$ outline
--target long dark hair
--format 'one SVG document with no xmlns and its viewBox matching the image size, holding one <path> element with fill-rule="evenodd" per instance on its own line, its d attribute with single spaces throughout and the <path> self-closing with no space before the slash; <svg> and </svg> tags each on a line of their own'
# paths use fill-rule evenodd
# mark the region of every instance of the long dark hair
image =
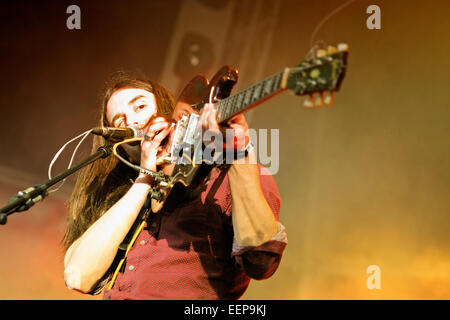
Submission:
<svg viewBox="0 0 450 320">
<path fill-rule="evenodd" d="M 77 239 L 116 202 L 129 190 L 138 173 L 121 162 L 116 157 L 112 156 L 98 160 L 82 169 L 77 179 L 75 186 L 68 203 L 68 218 L 66 231 L 62 243 L 66 250 Z M 121 71 L 113 74 L 106 83 L 100 99 L 100 126 L 109 126 L 106 117 L 106 106 L 110 98 L 115 91 L 125 88 L 136 88 L 146 90 L 154 94 L 158 109 L 158 115 L 171 119 L 175 102 L 173 97 L 165 88 L 141 75 L 137 75 Z M 96 152 L 105 142 L 104 137 L 94 135 L 91 153 Z M 118 148 L 118 152 L 125 157 L 124 151 Z"/>
</svg>

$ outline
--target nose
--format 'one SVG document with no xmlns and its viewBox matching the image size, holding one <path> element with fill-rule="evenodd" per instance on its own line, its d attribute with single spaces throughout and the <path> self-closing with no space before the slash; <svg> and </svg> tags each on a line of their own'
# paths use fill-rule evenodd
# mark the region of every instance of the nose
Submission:
<svg viewBox="0 0 450 320">
<path fill-rule="evenodd" d="M 126 120 L 127 118 L 126 125 L 127 123 L 127 127 L 132 126 L 140 128 L 141 124 L 139 120 L 135 114 L 128 114 Z"/>
</svg>

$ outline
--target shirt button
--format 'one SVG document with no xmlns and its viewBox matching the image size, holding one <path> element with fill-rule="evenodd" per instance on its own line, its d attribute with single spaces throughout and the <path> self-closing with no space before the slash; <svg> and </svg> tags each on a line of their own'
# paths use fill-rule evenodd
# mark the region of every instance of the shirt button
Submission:
<svg viewBox="0 0 450 320">
<path fill-rule="evenodd" d="M 154 228 L 157 226 L 156 222 L 154 222 L 150 225 Z"/>
<path fill-rule="evenodd" d="M 141 240 L 143 241 L 140 241 L 140 245 L 144 245 L 145 244 L 145 240 Z"/>
<path fill-rule="evenodd" d="M 130 265 L 128 269 L 131 271 L 134 270 L 135 267 L 132 265 Z"/>
</svg>

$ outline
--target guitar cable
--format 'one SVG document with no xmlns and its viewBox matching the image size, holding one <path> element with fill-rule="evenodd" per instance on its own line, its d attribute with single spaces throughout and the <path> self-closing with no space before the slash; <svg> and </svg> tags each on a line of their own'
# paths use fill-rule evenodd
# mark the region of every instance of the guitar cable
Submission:
<svg viewBox="0 0 450 320">
<path fill-rule="evenodd" d="M 158 183 L 162 186 L 167 185 L 168 177 L 161 171 L 157 172 L 149 170 L 138 165 L 136 165 L 128 161 L 118 154 L 117 147 L 123 144 L 142 140 L 142 138 L 130 138 L 114 144 L 113 147 L 113 154 L 121 161 L 130 167 L 137 171 L 142 172 L 151 176 Z M 81 138 L 74 150 L 70 159 L 67 169 L 70 169 L 76 154 L 80 146 L 87 137 L 92 131 L 91 129 L 73 138 L 67 142 L 60 148 L 51 161 L 49 165 L 48 172 L 48 178 L 52 180 L 52 169 L 56 161 L 67 146 L 71 143 Z M 150 191 L 152 198 L 159 200 L 162 195 L 158 187 L 154 187 Z M 56 187 L 48 190 L 48 194 L 58 191 L 62 186 L 65 182 L 66 179 L 63 179 L 60 184 Z"/>
<path fill-rule="evenodd" d="M 48 175 L 49 179 L 52 179 L 52 175 L 51 171 L 54 164 L 59 157 L 62 152 L 66 147 L 68 145 L 74 141 L 80 138 L 82 138 L 81 139 L 75 148 L 69 163 L 67 169 L 70 169 L 71 166 L 79 147 L 89 134 L 91 133 L 92 129 L 89 130 L 84 132 L 76 137 L 65 143 L 55 155 L 51 161 L 48 170 Z M 53 189 L 49 189 L 48 192 L 49 194 L 58 191 L 62 186 L 65 182 L 66 179 L 63 179 L 59 185 Z"/>
<path fill-rule="evenodd" d="M 113 145 L 113 153 L 117 158 L 128 166 L 139 172 L 147 174 L 154 178 L 156 182 L 160 183 L 163 182 L 167 183 L 167 178 L 165 174 L 160 171 L 158 172 L 153 171 L 132 163 L 120 156 L 117 151 L 118 146 L 132 142 L 140 141 L 144 138 L 132 138 L 126 139 Z"/>
<path fill-rule="evenodd" d="M 349 0 L 344 3 L 333 10 L 323 18 L 322 19 L 316 26 L 312 33 L 310 41 L 310 49 L 307 54 L 306 56 L 308 56 L 312 54 L 317 47 L 319 47 L 319 44 L 325 42 L 322 40 L 316 41 L 316 44 L 314 44 L 315 38 L 318 32 L 325 23 L 332 17 L 338 13 L 346 7 L 356 1 L 357 0 Z"/>
</svg>

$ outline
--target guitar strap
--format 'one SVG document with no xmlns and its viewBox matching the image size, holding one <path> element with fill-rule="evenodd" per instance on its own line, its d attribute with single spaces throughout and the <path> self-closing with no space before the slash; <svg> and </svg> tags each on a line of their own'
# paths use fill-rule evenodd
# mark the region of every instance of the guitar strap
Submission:
<svg viewBox="0 0 450 320">
<path fill-rule="evenodd" d="M 145 225 L 146 221 L 145 220 L 141 222 L 141 223 L 133 235 L 132 239 L 131 240 L 126 247 L 123 257 L 119 262 L 110 282 L 107 287 L 108 290 L 112 289 L 119 272 L 121 271 L 123 265 L 126 260 L 127 255 L 132 246 L 134 245 L 135 241 L 139 235 Z M 122 245 L 126 245 L 126 243 L 122 243 L 120 247 L 119 246 L 119 250 L 123 250 Z"/>
<path fill-rule="evenodd" d="M 125 264 L 126 258 L 128 253 L 134 244 L 137 238 L 143 229 L 145 225 L 147 219 L 151 211 L 151 198 L 150 193 L 139 214 L 120 246 L 119 245 L 118 251 L 114 260 L 109 269 L 105 274 L 94 287 L 94 289 L 89 293 L 95 295 L 100 293 L 109 281 L 107 288 L 108 290 L 112 289 L 117 277 L 119 272 L 123 272 L 123 268 Z"/>
</svg>

